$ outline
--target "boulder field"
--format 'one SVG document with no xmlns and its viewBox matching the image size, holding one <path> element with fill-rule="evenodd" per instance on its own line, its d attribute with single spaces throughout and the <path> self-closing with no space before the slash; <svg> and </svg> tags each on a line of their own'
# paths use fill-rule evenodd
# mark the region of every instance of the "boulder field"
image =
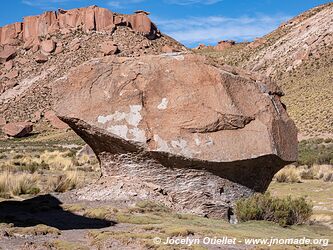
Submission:
<svg viewBox="0 0 333 250">
<path fill-rule="evenodd" d="M 262 192 L 266 190 L 275 173 L 287 164 L 297 160 L 297 130 L 280 100 L 283 93 L 273 82 L 258 75 L 248 73 L 240 69 L 227 66 L 213 66 L 205 57 L 184 53 L 169 53 L 158 55 L 148 55 L 135 58 L 110 56 L 91 60 L 69 71 L 69 74 L 58 79 L 53 83 L 54 109 L 60 119 L 69 125 L 93 150 L 101 163 L 105 187 L 99 195 L 96 190 L 83 194 L 87 197 L 106 199 L 132 199 L 153 199 L 158 200 L 179 211 L 193 213 L 211 217 L 226 218 L 231 216 L 234 203 L 237 199 L 249 196 L 255 192 Z"/>
</svg>

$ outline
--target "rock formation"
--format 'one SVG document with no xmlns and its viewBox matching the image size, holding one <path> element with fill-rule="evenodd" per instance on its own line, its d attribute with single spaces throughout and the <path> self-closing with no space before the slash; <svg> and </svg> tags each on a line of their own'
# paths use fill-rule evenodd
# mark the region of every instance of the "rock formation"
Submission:
<svg viewBox="0 0 333 250">
<path fill-rule="evenodd" d="M 173 39 L 159 32 L 157 28 L 150 20 L 147 12 L 139 11 L 132 15 L 124 15 L 113 12 L 107 9 L 91 6 L 91 7 L 69 10 L 59 10 L 55 12 L 47 12 L 38 16 L 25 17 L 23 22 L 13 24 L 0 28 L 0 115 L 10 122 L 33 120 L 36 109 L 44 113 L 49 110 L 52 99 L 50 88 L 50 82 L 66 74 L 70 68 L 77 66 L 88 60 L 113 54 L 120 56 L 137 56 L 149 54 L 162 54 L 167 46 L 171 51 L 188 51 L 185 47 Z M 42 123 L 47 119 L 41 119 Z"/>
<path fill-rule="evenodd" d="M 3 133 L 11 137 L 16 137 L 18 138 L 23 137 L 29 134 L 33 129 L 33 125 L 29 122 L 16 122 L 14 123 L 9 123 L 5 124 L 2 128 Z"/>
<path fill-rule="evenodd" d="M 223 41 L 219 41 L 217 45 L 213 48 L 216 50 L 221 51 L 227 49 L 225 48 L 229 48 L 235 45 L 236 43 L 235 41 L 231 40 L 221 40 Z"/>
<path fill-rule="evenodd" d="M 68 10 L 49 11 L 39 16 L 31 16 L 25 17 L 22 23 L 19 22 L 0 27 L 0 44 L 7 44 L 18 38 L 22 38 L 27 44 L 31 44 L 35 41 L 38 41 L 39 37 L 44 36 L 71 29 L 76 29 L 81 27 L 86 31 L 108 31 L 116 26 L 120 26 L 121 25 L 130 27 L 135 31 L 143 34 L 151 39 L 153 39 L 159 36 L 159 32 L 154 24 L 150 20 L 147 15 L 147 12 L 140 11 L 132 15 L 121 15 L 114 13 L 107 9 L 94 6 L 89 6 L 91 7 Z"/>
<path fill-rule="evenodd" d="M 236 42 L 233 40 L 220 40 L 217 45 L 213 46 L 207 46 L 203 44 L 199 44 L 199 46 L 194 49 L 197 50 L 209 50 L 222 51 L 235 45 L 236 45 Z"/>
<path fill-rule="evenodd" d="M 297 160 L 297 132 L 293 122 L 288 116 L 280 100 L 282 92 L 276 85 L 268 80 L 245 72 L 236 68 L 212 66 L 204 57 L 189 54 L 176 53 L 135 58 L 127 58 L 112 56 L 91 60 L 71 70 L 69 74 L 53 82 L 54 109 L 61 120 L 67 123 L 94 151 L 100 161 L 105 182 L 110 183 L 102 190 L 101 199 L 120 197 L 131 200 L 128 196 L 157 199 L 180 211 L 190 212 L 211 217 L 226 217 L 230 214 L 235 200 L 248 196 L 257 191 L 262 192 L 266 190 L 274 174 L 285 165 Z M 98 197 L 95 189 L 91 196 Z M 90 195 L 85 191 L 85 198 Z"/>
</svg>

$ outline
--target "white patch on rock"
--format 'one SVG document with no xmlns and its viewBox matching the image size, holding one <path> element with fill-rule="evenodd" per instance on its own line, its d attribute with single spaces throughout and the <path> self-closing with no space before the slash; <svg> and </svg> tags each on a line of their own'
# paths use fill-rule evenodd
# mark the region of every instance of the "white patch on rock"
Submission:
<svg viewBox="0 0 333 250">
<path fill-rule="evenodd" d="M 113 124 L 111 123 L 107 129 L 110 132 L 121 137 L 122 138 L 136 141 L 141 142 L 146 142 L 145 131 L 137 127 L 142 119 L 140 112 L 142 109 L 142 105 L 129 105 L 130 111 L 129 113 L 116 111 L 115 113 L 106 116 L 100 115 L 97 119 L 98 123 L 105 124 L 109 122 L 113 122 Z M 133 138 L 128 138 L 128 131 Z M 126 120 L 127 125 L 121 124 L 116 123 L 125 123 Z"/>
<path fill-rule="evenodd" d="M 171 143 L 172 147 L 179 150 L 183 155 L 187 157 L 191 157 L 192 156 L 192 152 L 190 148 L 187 145 L 187 141 L 186 141 L 183 139 L 177 139 L 179 140 L 171 141 Z"/>
<path fill-rule="evenodd" d="M 128 127 L 125 125 L 114 125 L 116 126 L 112 126 L 106 129 L 108 130 L 108 131 L 124 139 L 127 139 Z"/>
<path fill-rule="evenodd" d="M 194 140 L 196 145 L 196 146 L 200 146 L 201 142 L 200 137 L 199 139 L 198 135 L 196 135 Z"/>
<path fill-rule="evenodd" d="M 170 149 L 167 142 L 165 141 L 160 137 L 158 136 L 160 135 L 154 135 L 154 140 L 157 144 L 157 149 L 155 150 L 160 151 L 170 152 Z"/>
<path fill-rule="evenodd" d="M 112 120 L 113 118 L 113 116 L 111 115 L 104 116 L 100 115 L 102 116 L 98 116 L 97 121 L 98 119 L 98 123 L 102 123 L 103 124 L 107 123 L 107 122 Z"/>
<path fill-rule="evenodd" d="M 142 105 L 130 105 L 130 113 L 126 114 L 126 116 L 125 118 L 128 123 L 133 126 L 137 127 L 142 119 L 140 112 L 142 109 Z"/>
<path fill-rule="evenodd" d="M 168 104 L 168 99 L 166 98 L 162 98 L 161 102 L 157 107 L 158 109 L 163 110 L 167 108 Z"/>
<path fill-rule="evenodd" d="M 114 114 L 111 114 L 106 116 L 100 115 L 97 119 L 98 123 L 100 123 L 104 124 L 108 122 L 113 121 L 119 122 L 123 120 L 127 120 L 125 121 L 130 125 L 137 127 L 140 122 L 142 119 L 140 112 L 142 108 L 142 105 L 130 105 L 130 112 L 128 113 L 116 111 Z"/>
<path fill-rule="evenodd" d="M 133 140 L 139 142 L 145 143 L 146 141 L 145 131 L 141 129 L 137 128 L 132 128 L 134 129 L 129 129 L 130 134 L 134 137 Z"/>
</svg>

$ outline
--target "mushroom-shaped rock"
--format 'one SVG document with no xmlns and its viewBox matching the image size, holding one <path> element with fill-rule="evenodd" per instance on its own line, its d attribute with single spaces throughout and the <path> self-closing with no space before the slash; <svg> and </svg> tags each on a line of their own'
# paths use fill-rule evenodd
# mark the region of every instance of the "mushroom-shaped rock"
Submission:
<svg viewBox="0 0 333 250">
<path fill-rule="evenodd" d="M 12 123 L 8 123 L 2 127 L 2 132 L 11 137 L 16 137 L 18 138 L 23 137 L 29 134 L 33 130 L 33 126 L 32 123 L 28 122 L 16 122 Z"/>
<path fill-rule="evenodd" d="M 114 188 L 118 184 L 124 188 L 115 192 L 136 193 L 136 197 L 157 199 L 178 210 L 214 217 L 226 217 L 236 200 L 250 195 L 257 191 L 261 192 L 266 190 L 275 173 L 285 165 L 297 160 L 297 133 L 296 128 L 280 101 L 281 92 L 275 84 L 269 81 L 253 80 L 257 77 L 237 69 L 220 68 L 212 65 L 202 56 L 178 53 L 134 58 L 106 57 L 89 61 L 71 70 L 68 76 L 58 79 L 53 89 L 54 109 L 59 117 L 90 145 L 100 160 L 104 178 L 109 178 Z"/>
</svg>

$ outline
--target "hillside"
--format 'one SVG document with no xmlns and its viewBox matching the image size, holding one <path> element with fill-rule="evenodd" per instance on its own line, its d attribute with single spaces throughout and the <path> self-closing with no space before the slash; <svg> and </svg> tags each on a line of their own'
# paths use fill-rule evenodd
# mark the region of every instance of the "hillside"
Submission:
<svg viewBox="0 0 333 250">
<path fill-rule="evenodd" d="M 132 15 L 124 15 L 112 12 L 106 9 L 95 6 L 65 11 L 61 10 L 54 12 L 50 11 L 38 16 L 25 17 L 23 22 L 8 25 L 0 28 L 0 57 L 1 61 L 0 78 L 0 116 L 8 122 L 29 120 L 34 121 L 50 109 L 50 104 L 52 100 L 50 89 L 53 81 L 65 75 L 70 68 L 77 66 L 90 59 L 111 55 L 132 57 L 147 54 L 157 54 L 176 51 L 185 51 L 185 47 L 173 39 L 161 33 L 148 17 L 148 13 L 139 11 Z"/>
<path fill-rule="evenodd" d="M 282 99 L 287 106 L 288 112 L 295 121 L 302 137 L 305 136 L 312 136 L 333 137 L 333 118 L 332 114 L 333 106 L 332 98 L 333 94 L 333 82 L 332 78 L 333 68 L 333 3 L 329 3 L 312 9 L 294 18 L 283 24 L 277 29 L 269 34 L 250 43 L 242 43 L 226 48 L 222 51 L 218 51 L 213 48 L 209 48 L 197 50 L 197 53 L 208 55 L 223 63 L 240 66 L 249 70 L 261 73 L 273 78 L 284 91 L 285 95 Z"/>
</svg>

